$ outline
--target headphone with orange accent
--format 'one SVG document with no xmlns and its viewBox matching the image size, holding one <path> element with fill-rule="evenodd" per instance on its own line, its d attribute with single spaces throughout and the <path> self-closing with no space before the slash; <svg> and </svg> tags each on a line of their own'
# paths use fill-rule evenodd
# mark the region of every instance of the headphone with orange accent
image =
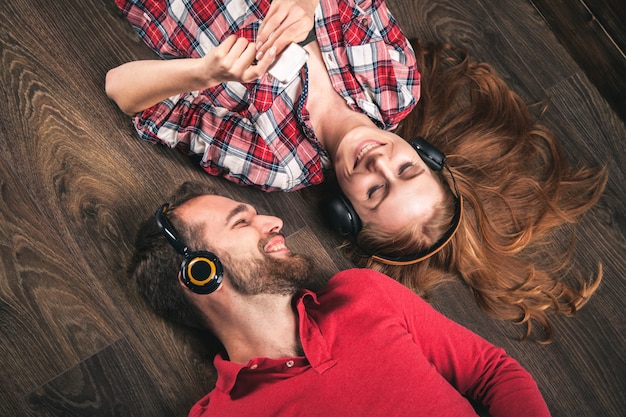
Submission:
<svg viewBox="0 0 626 417">
<path fill-rule="evenodd" d="M 377 254 L 369 254 L 370 259 L 391 265 L 408 265 L 420 262 L 432 256 L 448 244 L 457 231 L 461 221 L 463 209 L 463 200 L 458 191 L 454 177 L 446 163 L 446 156 L 422 137 L 416 137 L 409 142 L 428 167 L 434 171 L 439 172 L 445 167 L 451 176 L 455 193 L 455 211 L 450 226 L 441 238 L 430 247 L 420 253 L 404 256 L 396 256 Z M 328 201 L 325 208 L 326 216 L 332 228 L 345 237 L 355 242 L 362 228 L 362 223 L 356 211 L 349 200 L 344 194 L 340 193 Z"/>
<path fill-rule="evenodd" d="M 165 215 L 169 207 L 169 203 L 164 203 L 155 213 L 157 225 L 168 241 L 175 250 L 184 257 L 180 267 L 180 278 L 187 288 L 198 294 L 209 294 L 215 291 L 220 285 L 222 281 L 224 272 L 221 262 L 217 256 L 211 252 L 207 251 L 189 251 L 187 246 L 181 240 L 173 227 Z"/>
</svg>

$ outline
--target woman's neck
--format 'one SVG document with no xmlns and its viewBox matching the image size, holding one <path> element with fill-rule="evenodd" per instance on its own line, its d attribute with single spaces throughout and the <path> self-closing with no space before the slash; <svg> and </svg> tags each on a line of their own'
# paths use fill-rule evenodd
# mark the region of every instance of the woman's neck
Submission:
<svg viewBox="0 0 626 417">
<path fill-rule="evenodd" d="M 326 119 L 328 121 L 322 127 L 322 132 L 323 138 L 321 139 L 322 143 L 329 154 L 332 162 L 334 161 L 337 149 L 342 141 L 357 128 L 365 126 L 375 126 L 367 115 L 351 110 L 348 111 L 340 115 L 333 114 Z"/>
<path fill-rule="evenodd" d="M 313 42 L 305 46 L 310 55 L 307 62 L 309 78 L 309 95 L 307 101 L 307 106 L 313 130 L 333 161 L 338 145 L 348 133 L 354 129 L 365 125 L 370 126 L 374 125 L 367 115 L 353 110 L 333 87 L 330 79 L 317 42 Z"/>
</svg>

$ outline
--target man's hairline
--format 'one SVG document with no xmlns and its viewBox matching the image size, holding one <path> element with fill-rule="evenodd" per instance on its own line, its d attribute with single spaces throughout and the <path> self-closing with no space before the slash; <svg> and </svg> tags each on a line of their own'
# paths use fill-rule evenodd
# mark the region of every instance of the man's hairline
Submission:
<svg viewBox="0 0 626 417">
<path fill-rule="evenodd" d="M 169 213 L 171 217 L 176 218 L 187 230 L 191 231 L 190 236 L 195 243 L 201 243 L 207 249 L 212 246 L 204 238 L 200 233 L 195 232 L 207 225 L 207 219 L 203 217 L 190 220 L 180 215 L 179 209 L 182 209 L 184 215 L 185 210 L 190 210 L 185 208 L 186 205 L 196 199 L 208 196 L 220 197 L 229 199 L 237 204 L 234 208 L 229 211 L 226 217 L 226 220 L 223 226 L 226 228 L 231 220 L 240 213 L 256 209 L 251 204 L 235 200 L 229 197 L 222 196 L 217 194 L 203 194 L 191 198 L 174 207 Z"/>
</svg>

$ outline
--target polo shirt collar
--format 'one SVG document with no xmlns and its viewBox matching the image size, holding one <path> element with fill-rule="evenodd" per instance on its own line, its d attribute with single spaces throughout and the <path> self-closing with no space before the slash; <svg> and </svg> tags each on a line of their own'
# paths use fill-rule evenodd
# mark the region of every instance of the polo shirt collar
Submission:
<svg viewBox="0 0 626 417">
<path fill-rule="evenodd" d="M 265 382 L 269 379 L 277 380 L 289 378 L 300 374 L 311 368 L 321 374 L 335 365 L 336 361 L 331 357 L 328 345 L 322 334 L 316 321 L 319 303 L 317 296 L 313 291 L 303 290 L 294 299 L 295 306 L 299 317 L 299 328 L 301 341 L 305 356 L 301 357 L 273 359 L 269 358 L 253 358 L 246 364 L 237 364 L 227 360 L 225 352 L 215 356 L 214 363 L 218 376 L 215 388 L 230 395 L 240 396 L 254 389 L 256 380 Z"/>
</svg>

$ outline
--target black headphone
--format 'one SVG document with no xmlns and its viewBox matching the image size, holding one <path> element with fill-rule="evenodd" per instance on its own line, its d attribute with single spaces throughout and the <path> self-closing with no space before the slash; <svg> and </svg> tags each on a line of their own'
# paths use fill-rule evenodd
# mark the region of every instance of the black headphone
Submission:
<svg viewBox="0 0 626 417">
<path fill-rule="evenodd" d="M 218 257 L 213 253 L 206 251 L 189 251 L 187 246 L 182 241 L 165 215 L 169 207 L 169 203 L 164 203 L 155 213 L 157 225 L 168 241 L 178 253 L 184 256 L 183 260 L 180 267 L 180 276 L 183 283 L 193 292 L 199 294 L 209 294 L 215 291 L 221 284 L 223 277 L 223 267 Z"/>
<path fill-rule="evenodd" d="M 419 262 L 433 255 L 447 244 L 458 229 L 462 215 L 462 199 L 456 188 L 456 183 L 453 176 L 446 163 L 446 156 L 422 137 L 416 137 L 409 142 L 428 167 L 435 172 L 440 172 L 445 167 L 451 175 L 456 194 L 455 203 L 455 213 L 450 228 L 436 243 L 425 251 L 415 255 L 396 257 L 376 254 L 369 257 L 382 262 L 394 265 L 405 265 Z M 325 208 L 326 217 L 332 228 L 344 237 L 355 241 L 362 228 L 362 223 L 356 211 L 349 200 L 343 193 L 339 193 L 328 201 Z"/>
</svg>

